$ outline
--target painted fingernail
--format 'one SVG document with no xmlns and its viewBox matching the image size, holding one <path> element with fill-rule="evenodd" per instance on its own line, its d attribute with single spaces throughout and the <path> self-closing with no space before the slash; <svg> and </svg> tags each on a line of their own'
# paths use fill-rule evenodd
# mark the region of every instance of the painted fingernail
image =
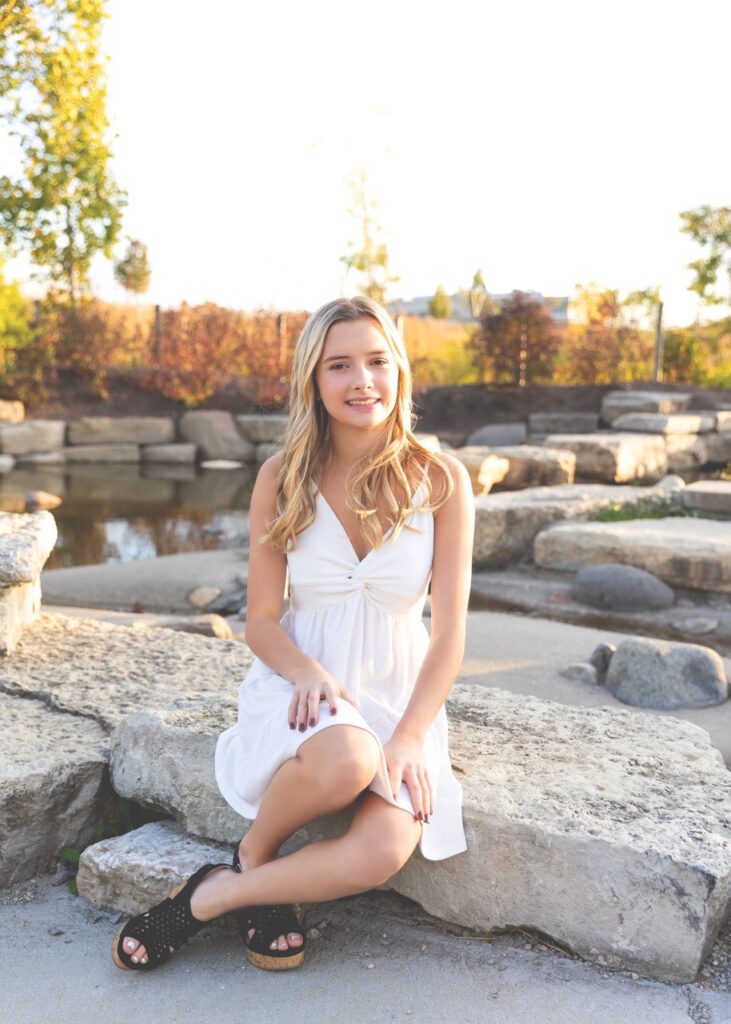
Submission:
<svg viewBox="0 0 731 1024">
<path fill-rule="evenodd" d="M 313 718 L 310 718 L 309 723 L 309 724 L 312 728 L 316 723 L 314 716 Z"/>
<path fill-rule="evenodd" d="M 305 722 L 301 722 L 303 723 L 300 723 L 299 728 L 300 731 L 305 731 L 306 727 L 306 723 Z"/>
<path fill-rule="evenodd" d="M 295 729 L 295 723 L 293 722 L 289 722 L 289 725 L 290 729 Z"/>
<path fill-rule="evenodd" d="M 331 715 L 335 715 L 337 712 L 335 707 L 331 708 Z"/>
</svg>

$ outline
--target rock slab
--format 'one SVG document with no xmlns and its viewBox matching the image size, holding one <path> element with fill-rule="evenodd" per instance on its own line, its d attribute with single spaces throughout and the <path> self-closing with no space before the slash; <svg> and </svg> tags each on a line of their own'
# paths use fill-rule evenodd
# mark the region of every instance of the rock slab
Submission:
<svg viewBox="0 0 731 1024">
<path fill-rule="evenodd" d="M 173 420 L 168 417 L 138 416 L 120 417 L 88 416 L 69 423 L 68 438 L 71 445 L 119 444 L 123 443 L 140 444 L 165 444 L 173 441 L 175 436 L 175 426 Z"/>
<path fill-rule="evenodd" d="M 438 862 L 425 861 L 418 850 L 389 884 L 442 919 L 488 932 L 511 926 L 538 929 L 591 961 L 665 980 L 693 979 L 727 915 L 731 898 L 731 776 L 704 729 L 678 719 L 609 708 L 577 708 L 493 688 L 461 684 L 449 699 L 451 761 L 464 793 L 463 815 L 468 845 L 466 853 Z M 235 722 L 234 689 L 216 698 L 180 698 L 158 712 L 138 714 L 120 722 L 112 738 L 111 772 L 116 789 L 173 815 L 187 830 L 221 843 L 235 842 L 243 831 L 243 820 L 231 814 L 214 785 L 213 754 L 218 733 Z M 307 825 L 308 839 L 333 833 L 332 817 Z"/>
<path fill-rule="evenodd" d="M 728 700 L 729 690 L 723 660 L 713 649 L 696 644 L 671 642 L 650 638 L 631 638 L 621 642 L 610 660 L 606 680 L 607 689 L 625 703 L 646 708 L 666 709 L 704 707 Z"/>
<path fill-rule="evenodd" d="M 0 512 L 0 587 L 4 587 L 37 581 L 43 567 L 57 539 L 57 527 L 52 514 L 46 510 L 39 510 L 29 514 Z"/>
<path fill-rule="evenodd" d="M 539 532 L 555 521 L 581 519 L 600 509 L 615 504 L 621 505 L 655 495 L 667 495 L 684 486 L 682 479 L 667 486 L 661 480 L 656 487 L 622 486 L 611 486 L 596 484 L 577 484 L 527 488 L 513 492 L 504 492 L 475 497 L 475 526 L 473 556 L 473 565 L 478 568 L 501 566 L 530 554 L 534 539 Z"/>
<path fill-rule="evenodd" d="M 618 522 L 568 522 L 554 524 L 536 535 L 534 546 L 534 562 L 541 567 L 565 571 L 577 571 L 581 566 L 612 563 L 633 565 L 652 573 L 671 586 L 731 593 L 731 523 L 701 518 L 670 517 L 663 519 L 641 519 Z"/>
<path fill-rule="evenodd" d="M 7 886 L 49 869 L 63 846 L 82 846 L 92 840 L 99 813 L 110 792 L 106 775 L 109 741 L 103 729 L 92 720 L 50 710 L 40 701 L 20 699 L 0 693 L 0 746 L 4 754 L 0 762 L 0 886 Z"/>
</svg>

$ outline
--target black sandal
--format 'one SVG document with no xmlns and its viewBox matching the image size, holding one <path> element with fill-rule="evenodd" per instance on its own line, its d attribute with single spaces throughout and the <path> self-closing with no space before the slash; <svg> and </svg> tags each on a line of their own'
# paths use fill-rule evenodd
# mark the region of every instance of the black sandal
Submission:
<svg viewBox="0 0 731 1024">
<path fill-rule="evenodd" d="M 149 970 L 164 964 L 173 953 L 211 921 L 200 921 L 193 916 L 190 907 L 190 900 L 197 885 L 213 869 L 230 866 L 223 864 L 206 864 L 195 872 L 187 881 L 176 887 L 168 898 L 149 910 L 130 919 L 116 934 L 112 948 L 112 955 L 115 965 L 126 970 Z M 126 937 L 131 937 L 146 948 L 147 963 L 133 962 L 132 957 L 136 955 L 138 947 L 132 952 L 124 951 L 123 944 Z"/>
<path fill-rule="evenodd" d="M 286 970 L 300 966 L 304 962 L 306 937 L 297 917 L 292 904 L 248 906 L 233 912 L 250 962 L 257 967 L 268 970 Z M 270 943 L 280 935 L 295 932 L 302 936 L 302 945 L 295 949 L 291 947 L 285 950 L 270 949 Z M 240 863 L 237 843 L 233 851 L 233 869 L 240 873 L 242 869 Z M 253 927 L 255 931 L 250 940 L 248 933 Z"/>
</svg>

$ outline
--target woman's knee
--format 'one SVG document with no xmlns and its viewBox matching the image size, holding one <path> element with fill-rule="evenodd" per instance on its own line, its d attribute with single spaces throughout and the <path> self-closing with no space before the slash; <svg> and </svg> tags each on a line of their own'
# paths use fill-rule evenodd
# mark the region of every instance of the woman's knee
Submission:
<svg viewBox="0 0 731 1024">
<path fill-rule="evenodd" d="M 325 729 L 302 744 L 297 756 L 317 780 L 318 785 L 332 791 L 336 795 L 353 798 L 370 784 L 377 771 L 380 758 L 380 751 L 376 739 L 366 730 L 354 726 L 334 725 Z"/>
<path fill-rule="evenodd" d="M 408 818 L 405 812 L 396 810 L 379 820 L 377 828 L 370 831 L 366 834 L 357 830 L 352 836 L 353 848 L 350 860 L 355 884 L 362 889 L 371 889 L 383 884 L 396 874 L 410 858 L 418 842 L 420 834 L 420 826 Z M 397 818 L 400 813 L 403 817 Z"/>
</svg>

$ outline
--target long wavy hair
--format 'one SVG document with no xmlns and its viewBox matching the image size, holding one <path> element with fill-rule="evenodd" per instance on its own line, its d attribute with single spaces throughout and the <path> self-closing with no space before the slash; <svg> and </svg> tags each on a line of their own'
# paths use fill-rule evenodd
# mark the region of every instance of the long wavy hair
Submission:
<svg viewBox="0 0 731 1024">
<path fill-rule="evenodd" d="M 314 521 L 316 509 L 312 483 L 318 485 L 331 453 L 329 415 L 317 395 L 315 372 L 324 349 L 329 329 L 338 322 L 371 319 L 383 334 L 398 369 L 397 395 L 394 407 L 376 445 L 352 467 L 345 503 L 357 516 L 370 549 L 381 545 L 384 532 L 375 511 L 383 511 L 393 527 L 389 540 L 395 540 L 402 528 L 415 529 L 405 522 L 412 510 L 411 502 L 415 487 L 423 480 L 427 489 L 422 511 L 435 512 L 446 502 L 455 487 L 450 472 L 438 454 L 430 451 L 417 440 L 413 432 L 417 418 L 413 408 L 410 363 L 400 335 L 387 311 L 377 302 L 363 295 L 348 299 L 337 299 L 326 303 L 309 316 L 296 343 L 291 372 L 287 422 L 276 481 L 276 512 L 260 541 L 284 552 L 296 549 L 296 536 Z M 408 497 L 405 506 L 400 502 L 395 485 Z M 427 471 L 430 464 L 436 471 L 432 481 Z"/>
</svg>

